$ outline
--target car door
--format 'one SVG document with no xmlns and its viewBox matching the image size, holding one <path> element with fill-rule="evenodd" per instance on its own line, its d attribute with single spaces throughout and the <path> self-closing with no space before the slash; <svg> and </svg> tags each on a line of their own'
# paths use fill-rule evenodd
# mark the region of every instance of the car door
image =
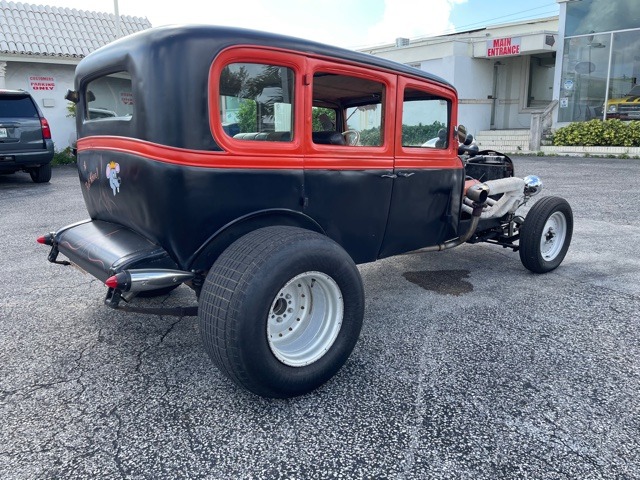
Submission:
<svg viewBox="0 0 640 480">
<path fill-rule="evenodd" d="M 393 184 L 393 123 L 395 116 L 395 75 L 355 66 L 337 64 L 330 61 L 312 58 L 308 60 L 305 145 L 304 212 L 318 222 L 329 236 L 342 245 L 357 263 L 376 260 L 383 239 Z M 313 128 L 312 107 L 331 113 L 318 115 L 317 128 Z"/>
<path fill-rule="evenodd" d="M 395 140 L 394 183 L 388 222 L 383 244 L 379 256 L 381 258 L 427 246 L 434 245 L 456 236 L 464 174 L 463 164 L 457 155 L 457 144 L 454 140 L 452 126 L 455 121 L 455 92 L 440 85 L 399 77 L 397 96 L 398 111 L 395 126 Z"/>
</svg>

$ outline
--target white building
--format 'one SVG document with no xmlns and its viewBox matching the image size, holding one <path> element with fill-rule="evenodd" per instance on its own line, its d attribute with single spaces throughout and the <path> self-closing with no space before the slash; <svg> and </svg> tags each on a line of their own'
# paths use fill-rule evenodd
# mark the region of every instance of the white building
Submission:
<svg viewBox="0 0 640 480">
<path fill-rule="evenodd" d="M 499 135 L 521 136 L 512 150 L 528 150 L 532 115 L 541 113 L 547 108 L 558 104 L 553 100 L 556 51 L 561 41 L 558 34 L 558 16 L 487 27 L 444 36 L 415 39 L 398 39 L 396 43 L 367 48 L 362 51 L 416 67 L 442 77 L 453 84 L 457 89 L 460 97 L 459 120 L 472 133 L 481 139 L 484 132 L 493 130 L 510 131 Z"/>
<path fill-rule="evenodd" d="M 152 27 L 146 18 L 121 16 L 117 26 L 115 15 L 80 10 L 10 2 L 0 0 L 0 88 L 27 90 L 32 94 L 49 122 L 56 150 L 65 149 L 75 134 L 75 124 L 73 118 L 68 117 L 67 102 L 64 98 L 66 91 L 74 87 L 73 82 L 75 67 L 83 57 L 118 37 L 118 26 L 122 36 Z"/>
</svg>

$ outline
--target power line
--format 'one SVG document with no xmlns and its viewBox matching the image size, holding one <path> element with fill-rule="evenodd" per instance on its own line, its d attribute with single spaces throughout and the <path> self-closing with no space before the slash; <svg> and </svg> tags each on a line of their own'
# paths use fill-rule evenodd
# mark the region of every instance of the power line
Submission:
<svg viewBox="0 0 640 480">
<path fill-rule="evenodd" d="M 553 2 L 545 5 L 529 9 L 523 10 L 517 13 L 504 15 L 469 24 L 463 25 L 459 27 L 431 34 L 411 38 L 413 40 L 418 41 L 456 33 L 464 33 L 466 29 L 473 30 L 471 27 L 483 25 L 483 27 L 494 21 L 516 16 L 524 13 L 542 9 L 545 9 L 557 5 Z M 558 13 L 555 7 L 554 9 L 509 19 L 512 21 L 527 20 L 531 20 Z M 358 50 L 378 47 L 381 45 L 374 45 L 368 44 L 350 48 Z"/>
<path fill-rule="evenodd" d="M 461 26 L 452 31 L 445 31 L 445 33 L 450 33 L 463 30 L 473 26 L 482 25 L 486 25 L 494 21 L 523 14 L 523 13 L 532 11 L 536 10 L 545 9 L 554 6 L 558 6 L 555 2 L 547 4 L 533 8 L 520 11 L 516 13 L 504 15 L 497 17 L 487 19 L 482 21 L 464 25 Z M 555 7 L 552 11 L 546 12 L 540 12 L 534 15 L 535 16 L 529 15 L 524 17 L 520 17 L 514 20 L 527 18 L 534 18 L 538 15 L 543 14 L 556 13 Z"/>
<path fill-rule="evenodd" d="M 429 39 L 433 39 L 435 40 L 439 37 L 447 36 L 451 34 L 461 33 L 459 34 L 466 33 L 463 31 L 450 30 L 423 36 L 414 37 L 410 40 L 415 41 L 420 41 Z M 380 45 L 370 45 L 370 44 L 351 48 L 358 50 L 364 50 L 368 49 L 377 48 L 381 46 L 385 46 L 388 44 Z M 543 18 L 536 16 L 525 16 L 511 19 L 515 21 L 520 20 L 532 20 L 538 18 Z M 451 40 L 443 38 L 439 41 L 432 42 L 433 44 L 446 43 Z M 482 37 L 465 37 L 465 39 L 476 39 L 485 38 L 484 36 Z M 554 12 L 542 12 L 543 15 L 548 15 Z"/>
</svg>

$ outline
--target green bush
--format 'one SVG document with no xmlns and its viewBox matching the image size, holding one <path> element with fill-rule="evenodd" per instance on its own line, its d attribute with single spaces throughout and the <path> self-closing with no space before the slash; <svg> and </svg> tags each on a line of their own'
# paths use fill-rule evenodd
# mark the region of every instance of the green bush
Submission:
<svg viewBox="0 0 640 480">
<path fill-rule="evenodd" d="M 374 127 L 374 128 L 363 130 L 359 133 L 361 134 L 360 139 L 360 144 L 366 146 L 377 146 L 381 145 L 380 127 Z"/>
<path fill-rule="evenodd" d="M 419 146 L 429 140 L 438 136 L 438 131 L 443 128 L 446 128 L 446 125 L 435 120 L 432 124 L 428 125 L 419 124 L 414 126 L 402 125 L 402 145 L 407 146 Z"/>
<path fill-rule="evenodd" d="M 560 128 L 554 133 L 553 140 L 553 146 L 622 146 L 629 147 L 640 146 L 640 121 L 623 122 L 617 119 L 603 121 L 595 119 L 587 122 L 580 122 L 572 123 L 565 127 Z"/>
<path fill-rule="evenodd" d="M 411 126 L 402 124 L 402 142 L 403 146 L 420 146 L 427 141 L 438 136 L 439 129 L 446 128 L 446 125 L 435 120 L 432 124 L 428 125 L 419 124 Z M 380 136 L 380 127 L 377 127 L 360 131 L 360 144 L 368 146 L 378 146 L 382 144 Z"/>
<path fill-rule="evenodd" d="M 53 165 L 63 165 L 72 164 L 76 162 L 76 157 L 72 154 L 70 146 L 64 149 L 64 150 L 55 152 L 53 159 L 51 163 Z"/>
</svg>

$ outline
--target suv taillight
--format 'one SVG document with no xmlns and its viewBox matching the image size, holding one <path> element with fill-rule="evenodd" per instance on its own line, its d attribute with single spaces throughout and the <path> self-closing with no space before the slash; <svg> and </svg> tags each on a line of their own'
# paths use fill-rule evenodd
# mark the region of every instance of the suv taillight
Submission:
<svg viewBox="0 0 640 480">
<path fill-rule="evenodd" d="M 41 125 L 42 129 L 43 138 L 46 140 L 47 139 L 51 139 L 51 132 L 49 124 L 45 117 L 41 117 L 40 120 Z"/>
</svg>

